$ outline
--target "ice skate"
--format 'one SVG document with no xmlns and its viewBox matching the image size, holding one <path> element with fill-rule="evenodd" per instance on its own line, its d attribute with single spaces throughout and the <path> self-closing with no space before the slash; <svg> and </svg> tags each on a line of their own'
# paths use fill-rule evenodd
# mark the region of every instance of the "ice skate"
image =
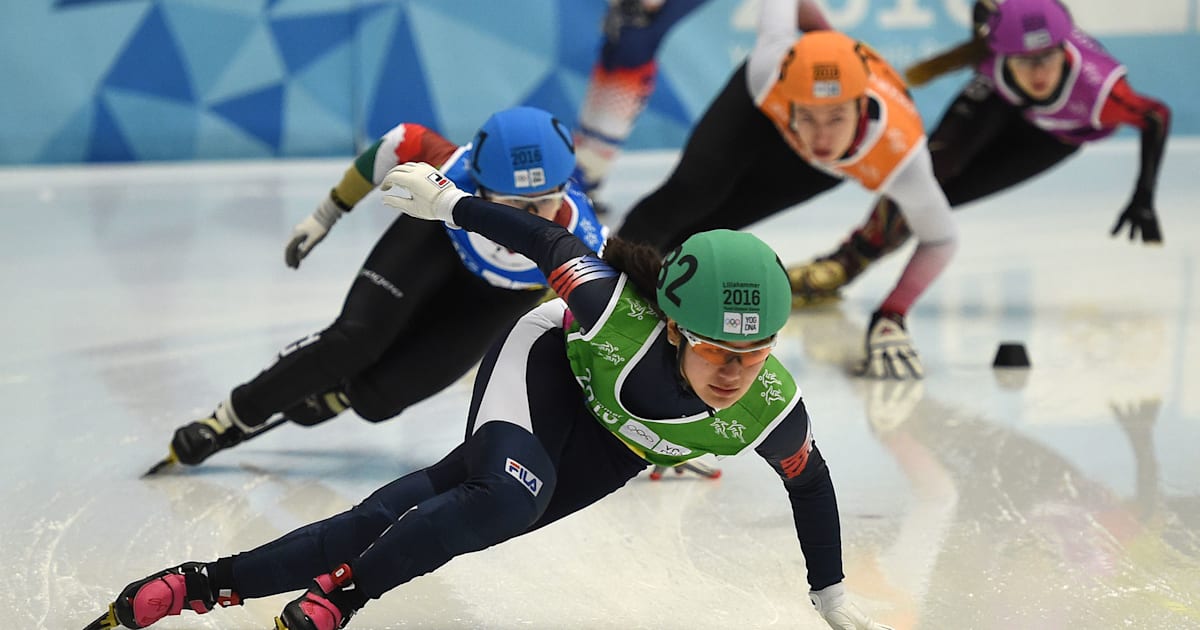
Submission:
<svg viewBox="0 0 1200 630">
<path fill-rule="evenodd" d="M 233 414 L 228 410 L 227 403 L 222 403 L 212 414 L 178 428 L 174 433 L 167 456 L 147 471 L 143 476 L 150 476 L 173 464 L 198 465 L 218 451 L 234 446 L 246 439 L 247 434 L 233 419 Z M 272 427 L 268 425 L 255 433 L 260 433 Z"/>
<path fill-rule="evenodd" d="M 176 430 L 171 443 L 170 450 L 179 462 L 188 465 L 198 465 L 218 451 L 231 447 L 241 442 L 245 436 L 244 432 L 236 426 L 222 426 L 214 415 L 192 422 Z"/>
<path fill-rule="evenodd" d="M 805 264 L 789 267 L 787 271 L 793 294 L 793 308 L 813 307 L 832 303 L 841 300 L 840 290 L 859 275 L 880 254 L 863 251 L 864 245 L 856 243 L 856 238 L 844 242 L 834 251 Z"/>
<path fill-rule="evenodd" d="M 823 258 L 801 265 L 790 267 L 787 271 L 793 294 L 792 301 L 793 308 L 805 308 L 834 303 L 841 299 L 840 289 L 850 281 L 842 263 L 832 258 Z"/>
<path fill-rule="evenodd" d="M 715 468 L 695 460 L 690 460 L 677 465 L 673 467 L 655 465 L 650 474 L 650 479 L 654 481 L 661 480 L 667 470 L 673 468 L 677 476 L 682 475 L 686 472 L 691 472 L 706 478 L 713 479 L 719 478 L 722 474 L 721 469 Z"/>
<path fill-rule="evenodd" d="M 300 597 L 287 604 L 279 617 L 275 619 L 275 630 L 334 630 L 344 627 L 359 607 L 348 601 L 355 598 L 346 596 L 350 593 L 357 594 L 351 581 L 352 573 L 348 565 L 343 564 L 332 572 L 317 577 L 311 587 Z"/>
<path fill-rule="evenodd" d="M 84 630 L 105 630 L 121 627 L 133 629 L 145 628 L 168 616 L 180 615 L 186 606 L 200 615 L 206 613 L 216 606 L 240 605 L 240 597 L 231 591 L 226 590 L 215 595 L 211 592 L 204 563 L 188 562 L 156 573 L 127 585 L 110 606 L 108 612 L 87 626 Z"/>
</svg>

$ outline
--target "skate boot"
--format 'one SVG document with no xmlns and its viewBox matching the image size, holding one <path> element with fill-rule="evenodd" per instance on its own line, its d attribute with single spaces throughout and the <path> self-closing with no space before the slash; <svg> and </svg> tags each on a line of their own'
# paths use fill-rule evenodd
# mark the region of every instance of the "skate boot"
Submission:
<svg viewBox="0 0 1200 630">
<path fill-rule="evenodd" d="M 813 307 L 832 303 L 841 299 L 840 289 L 860 274 L 871 263 L 870 259 L 856 251 L 850 242 L 845 242 L 834 252 L 805 264 L 788 268 L 787 271 L 793 295 L 793 308 Z"/>
<path fill-rule="evenodd" d="M 113 604 L 112 609 L 117 621 L 125 628 L 137 629 L 149 626 L 167 616 L 180 615 L 185 606 L 200 614 L 208 613 L 215 605 L 226 606 L 241 605 L 240 597 L 231 591 L 223 590 L 215 597 L 211 592 L 204 563 L 189 562 L 164 570 L 130 584 L 124 588 Z"/>
<path fill-rule="evenodd" d="M 286 605 L 280 616 L 275 619 L 276 630 L 334 630 L 345 627 L 353 615 L 365 602 L 365 598 L 353 585 L 351 568 L 345 563 L 330 573 L 319 576 L 302 596 Z"/>
<path fill-rule="evenodd" d="M 245 439 L 245 432 L 230 418 L 230 414 L 226 409 L 226 405 L 222 404 L 209 416 L 183 426 L 175 431 L 170 447 L 171 454 L 181 463 L 188 465 L 198 465 L 212 455 L 221 450 L 232 447 Z"/>
</svg>

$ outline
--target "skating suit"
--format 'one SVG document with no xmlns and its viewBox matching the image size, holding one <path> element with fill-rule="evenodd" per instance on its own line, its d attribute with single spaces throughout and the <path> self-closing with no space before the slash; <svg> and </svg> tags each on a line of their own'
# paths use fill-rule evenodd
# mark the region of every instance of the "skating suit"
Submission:
<svg viewBox="0 0 1200 630">
<path fill-rule="evenodd" d="M 774 356 L 768 356 L 749 391 L 733 406 L 727 409 L 684 415 L 678 418 L 654 419 L 639 416 L 622 403 L 622 387 L 655 342 L 664 334 L 665 323 L 658 320 L 650 306 L 626 283 L 622 283 L 598 321 L 585 332 L 577 321 L 567 328 L 568 351 L 573 371 L 583 390 L 588 407 L 600 423 L 641 456 L 657 465 L 672 466 L 707 453 L 723 456 L 734 455 L 754 445 L 785 417 L 800 400 L 800 392 L 793 379 Z M 805 445 L 796 451 L 805 456 L 812 436 L 806 434 Z"/>
<path fill-rule="evenodd" d="M 395 165 L 411 161 L 424 161 L 437 167 L 462 190 L 472 193 L 476 192 L 476 184 L 466 169 L 473 154 L 471 144 L 459 147 L 427 128 L 414 124 L 400 124 L 385 134 L 376 155 L 373 171 L 377 182 Z M 447 226 L 446 231 L 463 263 L 471 272 L 495 287 L 517 290 L 542 288 L 547 285 L 545 278 L 532 261 L 477 234 Z M 568 181 L 563 204 L 553 221 L 566 228 L 595 250 L 601 251 L 608 229 L 599 222 L 587 197 Z"/>
<path fill-rule="evenodd" d="M 989 79 L 996 87 L 997 93 L 1008 103 L 1022 108 L 1022 114 L 1029 122 L 1064 142 L 1074 145 L 1107 137 L 1115 131 L 1115 125 L 1102 124 L 1101 114 L 1114 87 L 1126 73 L 1126 68 L 1108 54 L 1100 44 L 1075 28 L 1064 43 L 1064 48 L 1069 60 L 1068 69 L 1057 97 L 1052 102 L 1044 104 L 1032 104 L 1011 82 L 1005 71 L 1005 56 L 993 54 L 984 59 L 978 67 L 979 74 Z"/>
</svg>

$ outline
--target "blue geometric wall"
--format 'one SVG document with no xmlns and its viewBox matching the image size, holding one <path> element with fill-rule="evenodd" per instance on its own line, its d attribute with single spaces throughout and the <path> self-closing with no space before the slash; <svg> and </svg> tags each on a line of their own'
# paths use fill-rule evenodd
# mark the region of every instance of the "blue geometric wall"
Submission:
<svg viewBox="0 0 1200 630">
<path fill-rule="evenodd" d="M 566 121 L 574 121 L 600 42 L 600 24 L 607 0 L 56 0 L 49 2 L 11 0 L 0 4 L 0 144 L 0 164 L 350 155 L 399 121 L 419 122 L 435 128 L 456 142 L 465 142 L 492 111 L 521 103 L 547 108 Z M 754 0 L 709 0 L 675 27 L 660 50 L 658 88 L 630 140 L 629 148 L 679 147 L 692 123 L 753 44 Z M 872 43 L 900 66 L 965 35 L 965 13 L 950 0 L 880 1 L 823 0 L 834 25 Z M 1194 27 L 1175 35 L 1102 38 L 1130 67 L 1136 86 L 1176 106 L 1175 133 L 1200 132 L 1199 96 L 1193 63 L 1165 66 L 1139 53 L 1148 50 L 1161 58 L 1200 59 Z M 927 121 L 933 121 L 961 82 L 959 77 L 915 94 Z M 893 24 L 884 5 L 915 7 L 929 17 L 924 24 Z"/>
<path fill-rule="evenodd" d="M 583 0 L 495 0 L 407 2 L 392 0 L 59 0 L 47 8 L 15 7 L 7 2 L 0 16 L 26 23 L 29 31 L 56 30 L 55 42 L 0 42 L 5 59 L 22 59 L 29 77 L 44 77 L 26 86 L 25 97 L 53 104 L 40 118 L 32 117 L 36 107 L 7 119 L 26 119 L 19 125 L 0 124 L 0 134 L 18 136 L 0 141 L 0 163 L 345 155 L 402 121 L 424 123 L 462 141 L 493 111 L 518 103 L 533 103 L 573 120 L 598 45 L 603 3 Z M 89 56 L 85 66 L 73 65 L 68 81 L 60 85 L 58 68 L 73 64 L 53 56 Z M 691 118 L 686 112 L 668 113 L 681 139 Z M 668 87 L 662 102 L 671 102 Z"/>
</svg>

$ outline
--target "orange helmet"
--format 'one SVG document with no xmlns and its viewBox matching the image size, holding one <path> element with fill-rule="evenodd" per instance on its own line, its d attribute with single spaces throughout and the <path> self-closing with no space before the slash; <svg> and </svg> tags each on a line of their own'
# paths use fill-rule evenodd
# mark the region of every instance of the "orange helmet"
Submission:
<svg viewBox="0 0 1200 630">
<path fill-rule="evenodd" d="M 800 105 L 831 105 L 855 100 L 865 94 L 869 73 L 865 58 L 859 51 L 859 43 L 846 35 L 836 31 L 824 30 L 811 32 L 801 35 L 791 48 L 781 65 L 778 83 L 782 94 L 793 103 Z"/>
</svg>

